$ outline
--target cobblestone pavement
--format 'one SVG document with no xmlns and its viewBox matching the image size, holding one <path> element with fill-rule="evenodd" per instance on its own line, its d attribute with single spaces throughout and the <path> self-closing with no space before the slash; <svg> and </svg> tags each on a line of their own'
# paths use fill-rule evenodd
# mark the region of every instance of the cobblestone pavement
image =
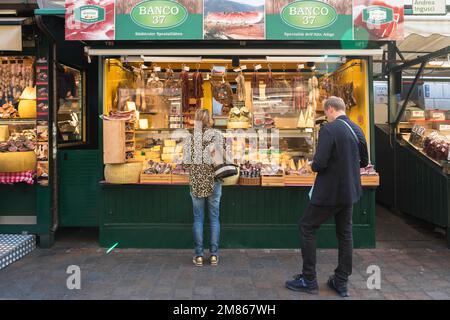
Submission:
<svg viewBox="0 0 450 320">
<path fill-rule="evenodd" d="M 212 267 L 207 264 L 200 268 L 192 265 L 192 250 L 160 250 L 118 249 L 107 255 L 105 249 L 97 247 L 97 233 L 75 230 L 61 236 L 56 245 L 48 250 L 37 249 L 29 255 L 0 271 L 0 299 L 226 299 L 289 299 L 299 300 L 322 299 L 341 299 L 325 286 L 326 278 L 333 272 L 337 259 L 337 249 L 318 250 L 318 277 L 320 284 L 320 295 L 291 292 L 284 287 L 284 282 L 298 272 L 301 260 L 299 250 L 221 250 L 220 266 Z M 350 299 L 450 299 L 450 251 L 446 246 L 444 238 L 415 223 L 390 213 L 380 206 L 377 211 L 377 249 L 354 249 L 354 270 L 349 287 Z M 78 265 L 81 269 L 81 290 L 68 290 L 66 284 L 67 277 L 66 270 L 69 265 Z M 371 265 L 378 265 L 381 270 L 381 290 L 368 290 L 366 268 Z"/>
</svg>

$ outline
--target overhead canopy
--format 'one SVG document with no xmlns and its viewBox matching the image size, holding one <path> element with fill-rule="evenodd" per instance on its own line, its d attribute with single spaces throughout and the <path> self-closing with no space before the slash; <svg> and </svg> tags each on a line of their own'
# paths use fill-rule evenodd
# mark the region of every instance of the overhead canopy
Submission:
<svg viewBox="0 0 450 320">
<path fill-rule="evenodd" d="M 407 60 L 412 59 L 417 57 L 417 53 L 427 53 L 434 52 L 450 45 L 450 12 L 445 15 L 405 15 L 404 32 L 405 39 L 401 41 L 397 41 L 397 46 L 404 54 L 404 56 Z M 405 0 L 405 5 L 408 6 L 412 4 L 412 0 Z M 447 9 L 450 5 L 450 0 L 446 1 Z"/>
</svg>

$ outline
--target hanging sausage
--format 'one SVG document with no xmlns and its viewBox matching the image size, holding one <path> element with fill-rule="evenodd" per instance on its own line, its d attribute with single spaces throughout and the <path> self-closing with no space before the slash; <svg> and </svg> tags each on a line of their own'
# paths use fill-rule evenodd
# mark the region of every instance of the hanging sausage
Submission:
<svg viewBox="0 0 450 320">
<path fill-rule="evenodd" d="M 238 101 L 243 102 L 241 101 L 245 101 L 246 96 L 245 83 L 245 78 L 242 72 L 242 70 L 236 78 L 237 85 L 237 89 Z"/>
<path fill-rule="evenodd" d="M 259 97 L 260 94 L 259 89 L 259 76 L 257 70 L 256 70 L 253 72 L 251 84 L 252 92 L 252 96 L 255 97 Z"/>
<path fill-rule="evenodd" d="M 188 111 L 189 107 L 189 77 L 188 72 L 184 69 L 183 69 L 180 75 L 180 80 L 182 91 L 182 107 L 183 111 Z"/>
<path fill-rule="evenodd" d="M 203 78 L 202 73 L 197 70 L 193 75 L 193 83 L 194 97 L 196 100 L 196 108 L 202 107 L 201 106 L 201 100 L 204 96 L 203 87 Z"/>
</svg>

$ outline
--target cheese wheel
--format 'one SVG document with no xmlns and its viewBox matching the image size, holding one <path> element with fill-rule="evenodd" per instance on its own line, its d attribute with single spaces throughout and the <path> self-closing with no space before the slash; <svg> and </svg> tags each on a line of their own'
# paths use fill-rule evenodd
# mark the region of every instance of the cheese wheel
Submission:
<svg viewBox="0 0 450 320">
<path fill-rule="evenodd" d="M 105 179 L 107 183 L 121 184 L 136 183 L 140 183 L 140 176 L 143 166 L 143 162 L 129 162 L 131 163 L 119 164 L 106 164 L 104 172 L 105 174 Z"/>
<path fill-rule="evenodd" d="M 164 146 L 167 147 L 175 147 L 176 145 L 176 141 L 174 140 L 173 140 L 168 139 L 164 140 Z"/>
<path fill-rule="evenodd" d="M 36 153 L 33 151 L 28 151 L 26 152 L 8 152 L 0 153 L 0 172 L 19 172 L 31 170 L 36 170 Z"/>
<path fill-rule="evenodd" d="M 170 154 L 175 152 L 175 147 L 164 147 L 163 149 L 163 153 L 166 154 Z"/>
</svg>

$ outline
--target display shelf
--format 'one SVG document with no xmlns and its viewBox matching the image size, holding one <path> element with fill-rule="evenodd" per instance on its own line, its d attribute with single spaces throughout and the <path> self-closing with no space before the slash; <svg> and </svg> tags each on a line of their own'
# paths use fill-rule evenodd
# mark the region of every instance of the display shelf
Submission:
<svg viewBox="0 0 450 320">
<path fill-rule="evenodd" d="M 416 146 L 409 141 L 409 139 L 405 139 L 405 136 L 403 140 L 410 146 L 433 162 L 440 167 L 443 168 L 443 165 L 439 162 L 428 156 L 426 153 L 422 151 L 422 149 Z"/>
<path fill-rule="evenodd" d="M 21 124 L 35 124 L 37 120 L 36 118 L 0 118 L 0 124 L 8 124 L 12 125 Z"/>
</svg>

